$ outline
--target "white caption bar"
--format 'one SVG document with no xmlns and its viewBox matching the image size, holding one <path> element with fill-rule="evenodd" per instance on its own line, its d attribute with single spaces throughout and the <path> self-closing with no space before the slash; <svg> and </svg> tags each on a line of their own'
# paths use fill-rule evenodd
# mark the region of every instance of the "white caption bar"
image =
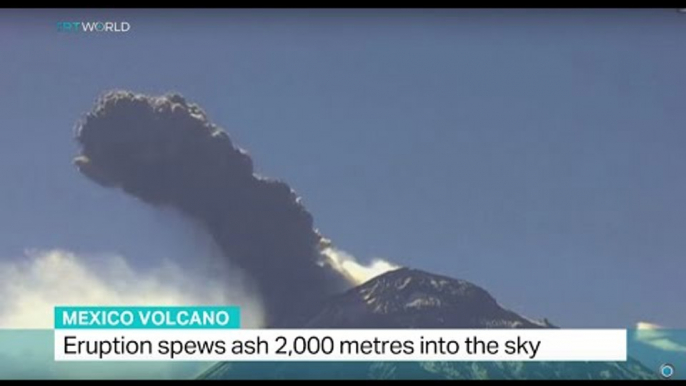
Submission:
<svg viewBox="0 0 686 386">
<path fill-rule="evenodd" d="M 169 329 L 112 330 L 56 329 L 55 334 L 55 361 L 167 361 L 171 360 L 186 361 L 627 361 L 627 330 L 615 329 L 592 330 L 580 329 L 494 329 L 469 330 L 455 329 L 446 330 L 432 329 L 391 329 L 369 330 L 364 329 L 334 330 L 316 329 L 312 330 L 296 329 L 279 330 L 263 329 L 200 330 L 196 329 L 173 330 Z"/>
</svg>

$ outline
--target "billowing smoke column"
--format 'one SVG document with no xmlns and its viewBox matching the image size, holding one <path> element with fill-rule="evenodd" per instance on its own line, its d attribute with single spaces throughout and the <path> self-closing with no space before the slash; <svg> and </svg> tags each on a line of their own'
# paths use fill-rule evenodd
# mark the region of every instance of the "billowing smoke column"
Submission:
<svg viewBox="0 0 686 386">
<path fill-rule="evenodd" d="M 100 97 L 94 108 L 76 126 L 76 137 L 82 152 L 74 161 L 82 173 L 102 185 L 119 188 L 149 204 L 174 208 L 205 227 L 230 261 L 245 271 L 257 285 L 266 309 L 268 326 L 293 326 L 324 298 L 349 286 L 349 280 L 327 262 L 328 243 L 313 227 L 313 220 L 290 187 L 285 183 L 255 176 L 250 156 L 234 145 L 226 133 L 211 122 L 200 108 L 176 94 L 153 97 L 122 91 L 111 91 Z"/>
</svg>

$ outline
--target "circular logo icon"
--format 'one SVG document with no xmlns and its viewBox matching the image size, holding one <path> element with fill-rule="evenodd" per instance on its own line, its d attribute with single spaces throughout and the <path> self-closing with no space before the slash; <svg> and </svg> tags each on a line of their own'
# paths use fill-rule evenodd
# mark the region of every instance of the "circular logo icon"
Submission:
<svg viewBox="0 0 686 386">
<path fill-rule="evenodd" d="M 674 375 L 675 371 L 674 366 L 670 364 L 664 364 L 660 367 L 659 372 L 662 377 L 666 379 L 670 378 Z"/>
</svg>

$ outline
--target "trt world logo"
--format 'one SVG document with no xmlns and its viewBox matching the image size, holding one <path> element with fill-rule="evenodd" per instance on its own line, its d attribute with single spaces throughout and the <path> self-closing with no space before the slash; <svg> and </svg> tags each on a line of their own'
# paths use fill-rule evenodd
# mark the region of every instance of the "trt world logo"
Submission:
<svg viewBox="0 0 686 386">
<path fill-rule="evenodd" d="M 129 23 L 124 21 L 118 22 L 104 21 L 106 22 L 99 21 L 83 22 L 75 21 L 77 22 L 61 21 L 56 23 L 58 32 L 81 33 L 106 33 L 104 32 L 121 33 L 127 32 L 132 28 Z"/>
</svg>

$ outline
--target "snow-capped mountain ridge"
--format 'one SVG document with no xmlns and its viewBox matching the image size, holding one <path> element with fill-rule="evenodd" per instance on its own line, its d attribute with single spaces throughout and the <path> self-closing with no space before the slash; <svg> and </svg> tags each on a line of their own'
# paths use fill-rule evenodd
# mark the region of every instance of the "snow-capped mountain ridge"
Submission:
<svg viewBox="0 0 686 386">
<path fill-rule="evenodd" d="M 455 279 L 410 268 L 401 268 L 376 277 L 330 300 L 308 324 L 309 328 L 335 328 L 339 327 L 352 328 L 537 328 L 554 327 L 546 323 L 533 321 L 501 307 L 498 303 L 487 291 L 476 285 L 465 280 Z"/>
<path fill-rule="evenodd" d="M 311 318 L 305 328 L 556 328 L 546 322 L 532 321 L 500 306 L 487 291 L 467 281 L 442 276 L 415 269 L 401 268 L 378 276 L 327 301 L 315 317 Z M 220 363 L 200 375 L 201 379 L 408 379 L 416 380 L 443 379 L 656 379 L 656 375 L 632 357 L 626 362 L 381 362 L 322 362 L 315 364 L 308 362 L 266 363 Z"/>
</svg>

